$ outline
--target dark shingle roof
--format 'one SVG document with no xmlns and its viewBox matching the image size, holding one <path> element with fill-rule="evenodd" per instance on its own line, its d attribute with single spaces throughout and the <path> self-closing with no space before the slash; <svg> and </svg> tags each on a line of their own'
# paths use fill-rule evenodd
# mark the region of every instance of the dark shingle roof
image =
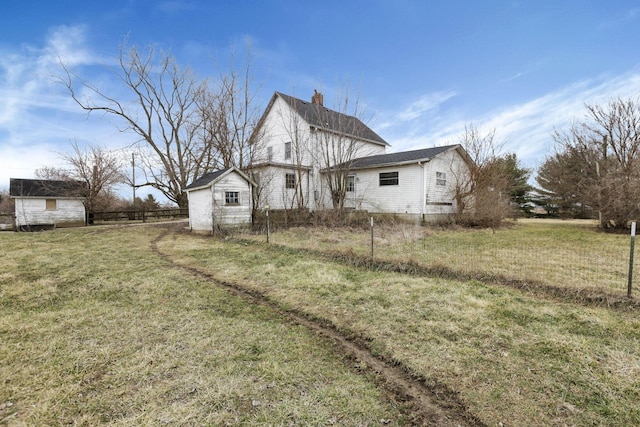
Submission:
<svg viewBox="0 0 640 427">
<path fill-rule="evenodd" d="M 10 196 L 15 197 L 49 197 L 53 198 L 68 197 L 82 197 L 85 187 L 81 181 L 69 180 L 54 180 L 28 179 L 10 178 Z"/>
<path fill-rule="evenodd" d="M 183 189 L 186 190 L 205 186 L 214 181 L 228 170 L 229 168 L 209 173 L 206 174 L 197 179 Z"/>
<path fill-rule="evenodd" d="M 312 126 L 321 129 L 326 130 L 388 146 L 388 143 L 356 117 L 347 115 L 327 108 L 322 105 L 314 104 L 291 96 L 276 92 L 275 94 L 283 99 L 288 104 L 306 121 Z"/>
<path fill-rule="evenodd" d="M 400 152 L 396 153 L 377 155 L 359 158 L 352 161 L 351 165 L 351 169 L 362 169 L 378 167 L 389 165 L 394 165 L 406 163 L 411 163 L 419 161 L 427 161 L 444 152 L 458 146 L 456 145 L 449 145 L 447 146 L 435 147 L 424 149 Z"/>
</svg>

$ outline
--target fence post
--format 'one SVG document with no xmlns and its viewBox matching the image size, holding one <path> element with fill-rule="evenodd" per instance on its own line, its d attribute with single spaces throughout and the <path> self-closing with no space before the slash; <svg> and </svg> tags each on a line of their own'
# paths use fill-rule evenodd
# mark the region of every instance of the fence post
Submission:
<svg viewBox="0 0 640 427">
<path fill-rule="evenodd" d="M 628 284 L 627 295 L 630 299 L 632 296 L 632 282 L 633 272 L 634 252 L 634 248 L 636 229 L 636 222 L 631 222 L 631 229 L 630 252 L 629 263 Z"/>
<path fill-rule="evenodd" d="M 266 242 L 269 243 L 270 237 L 270 225 L 269 206 L 267 205 L 265 206 L 266 218 Z"/>
<path fill-rule="evenodd" d="M 370 224 L 371 242 L 371 257 L 373 260 L 374 254 L 374 222 L 373 217 L 370 217 Z"/>
</svg>

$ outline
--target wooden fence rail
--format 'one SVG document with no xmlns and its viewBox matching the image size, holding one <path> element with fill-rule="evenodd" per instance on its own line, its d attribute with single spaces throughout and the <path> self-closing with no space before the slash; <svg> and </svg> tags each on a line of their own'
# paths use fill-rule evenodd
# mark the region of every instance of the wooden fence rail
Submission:
<svg viewBox="0 0 640 427">
<path fill-rule="evenodd" d="M 173 208 L 169 209 L 143 210 L 111 211 L 95 212 L 89 215 L 89 224 L 124 221 L 140 221 L 144 222 L 151 221 L 155 221 L 171 219 L 179 219 L 188 218 L 189 214 L 188 208 Z"/>
</svg>

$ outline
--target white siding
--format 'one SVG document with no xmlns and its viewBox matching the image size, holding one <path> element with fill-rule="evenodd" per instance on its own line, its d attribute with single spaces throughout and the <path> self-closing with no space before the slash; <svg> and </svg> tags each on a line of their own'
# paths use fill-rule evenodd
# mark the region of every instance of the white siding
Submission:
<svg viewBox="0 0 640 427">
<path fill-rule="evenodd" d="M 196 190 L 188 191 L 189 203 L 189 225 L 192 230 L 212 232 L 214 226 L 237 226 L 250 224 L 252 212 L 252 185 L 237 173 L 233 172 L 222 177 L 211 186 Z M 239 203 L 235 205 L 226 205 L 225 200 L 225 192 L 239 192 Z"/>
<path fill-rule="evenodd" d="M 272 209 L 291 209 L 299 207 L 298 200 L 300 190 L 296 188 L 291 189 L 286 187 L 286 174 L 294 174 L 296 177 L 296 181 L 301 188 L 302 196 L 304 199 L 304 207 L 313 208 L 314 204 L 314 194 L 312 189 L 315 183 L 312 175 L 309 170 L 304 170 L 299 173 L 294 168 L 276 167 L 263 168 L 259 172 L 259 185 L 263 185 L 259 209 L 267 205 Z"/>
<path fill-rule="evenodd" d="M 211 231 L 213 227 L 212 226 L 212 191 L 211 187 L 205 187 L 207 188 L 188 192 L 189 220 L 190 229 L 200 231 Z"/>
<path fill-rule="evenodd" d="M 429 162 L 426 172 L 426 214 L 436 215 L 439 214 L 450 214 L 456 212 L 455 193 L 456 184 L 462 173 L 468 170 L 464 161 L 460 155 L 456 150 L 450 150 L 436 157 Z M 438 185 L 437 180 L 437 172 L 446 173 L 446 186 Z M 451 205 L 446 204 L 451 203 Z"/>
<path fill-rule="evenodd" d="M 75 226 L 80 226 L 85 225 L 85 209 L 81 200 L 73 199 L 56 199 L 56 208 L 52 210 L 46 210 L 46 200 L 51 198 L 26 198 L 16 197 L 15 203 L 16 226 L 55 224 L 56 227 Z"/>
<path fill-rule="evenodd" d="M 214 221 L 219 225 L 231 226 L 246 225 L 251 223 L 252 208 L 251 185 L 246 180 L 236 173 L 230 173 L 215 183 L 213 190 Z M 225 200 L 225 192 L 239 192 L 239 205 L 226 205 Z"/>
<path fill-rule="evenodd" d="M 281 98 L 277 97 L 271 109 L 267 112 L 261 130 L 263 134 L 260 138 L 261 142 L 256 155 L 255 164 L 270 162 L 270 166 L 259 168 L 259 183 L 261 196 L 260 205 L 269 205 L 271 209 L 288 209 L 299 206 L 295 199 L 295 190 L 285 188 L 285 174 L 295 172 L 298 167 L 302 167 L 304 171 L 301 181 L 306 207 L 312 210 L 327 207 L 331 207 L 331 203 L 325 195 L 321 175 L 319 171 L 327 166 L 322 157 L 321 144 L 330 134 L 320 130 L 311 131 L 309 124 L 300 116 Z M 359 141 L 353 158 L 381 154 L 385 154 L 385 145 Z M 290 159 L 285 159 L 285 143 L 292 141 L 292 155 Z M 272 157 L 268 159 L 269 146 Z M 351 142 L 343 141 L 344 145 Z"/>
<path fill-rule="evenodd" d="M 422 181 L 423 177 L 422 167 L 416 164 L 368 170 L 362 170 L 354 171 L 355 181 L 355 195 L 351 195 L 355 200 L 355 209 L 362 209 L 374 213 L 421 214 L 423 200 L 422 193 L 423 185 Z M 398 185 L 379 186 L 379 174 L 387 172 L 398 172 Z"/>
<path fill-rule="evenodd" d="M 355 192 L 347 192 L 347 199 L 346 206 L 368 211 L 374 213 L 390 213 L 410 216 L 427 219 L 436 218 L 456 212 L 455 189 L 458 178 L 468 170 L 464 161 L 456 150 L 450 150 L 426 162 L 363 170 L 356 170 L 351 173 L 355 178 Z M 398 172 L 398 185 L 390 185 L 380 186 L 380 173 Z M 437 185 L 437 171 L 446 174 L 442 178 L 446 179 L 445 185 Z"/>
</svg>

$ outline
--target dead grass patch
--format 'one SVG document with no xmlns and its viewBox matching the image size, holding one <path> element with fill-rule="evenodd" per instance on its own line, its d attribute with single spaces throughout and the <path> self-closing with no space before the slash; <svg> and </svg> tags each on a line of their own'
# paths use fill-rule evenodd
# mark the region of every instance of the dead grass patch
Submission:
<svg viewBox="0 0 640 427">
<path fill-rule="evenodd" d="M 197 266 L 219 279 L 234 282 L 263 293 L 284 307 L 307 313 L 367 342 L 371 352 L 401 365 L 429 384 L 444 384 L 447 389 L 456 391 L 472 412 L 488 425 L 634 425 L 640 423 L 640 412 L 636 404 L 640 388 L 636 377 L 627 375 L 621 367 L 624 362 L 632 373 L 640 360 L 640 326 L 633 306 L 628 310 L 611 310 L 605 307 L 577 304 L 561 299 L 540 298 L 537 294 L 476 279 L 459 281 L 445 278 L 400 274 L 394 270 L 358 268 L 298 250 L 290 243 L 289 248 L 201 239 L 195 244 L 191 236 L 182 235 L 161 248 L 181 262 Z M 225 264 L 242 266 L 242 273 L 237 275 L 238 268 L 217 270 L 206 262 L 212 259 Z M 366 259 L 353 250 L 356 259 Z"/>
<path fill-rule="evenodd" d="M 351 369 L 351 361 L 334 355 L 332 346 L 301 326 L 289 324 L 265 308 L 253 306 L 205 281 L 186 276 L 150 252 L 150 243 L 162 230 L 152 227 L 97 229 L 91 228 L 33 234 L 2 234 L 2 256 L 10 270 L 0 280 L 0 425 L 103 425 L 287 425 L 291 423 L 305 425 L 373 425 L 385 418 L 392 426 L 405 424 L 402 408 L 392 404 L 370 379 Z M 225 268 L 223 261 L 209 258 L 202 261 L 211 269 Z"/>
</svg>

